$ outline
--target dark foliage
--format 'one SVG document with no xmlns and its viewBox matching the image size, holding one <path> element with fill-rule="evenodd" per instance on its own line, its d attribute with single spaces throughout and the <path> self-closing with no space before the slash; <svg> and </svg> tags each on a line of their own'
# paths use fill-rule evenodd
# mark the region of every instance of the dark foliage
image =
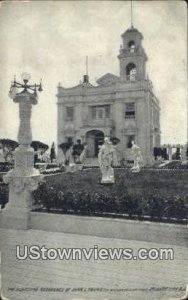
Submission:
<svg viewBox="0 0 188 300">
<path fill-rule="evenodd" d="M 2 145 L 12 149 L 13 151 L 17 146 L 18 148 L 19 143 L 16 141 L 9 139 L 0 139 L 0 142 Z"/>
<path fill-rule="evenodd" d="M 1 182 L 0 185 L 0 202 L 1 208 L 4 208 L 6 204 L 8 201 L 8 185 L 5 184 Z"/>
<path fill-rule="evenodd" d="M 0 162 L 0 172 L 7 172 L 13 168 L 13 165 L 8 162 Z"/>
<path fill-rule="evenodd" d="M 38 149 L 42 149 L 46 151 L 49 147 L 48 145 L 42 142 L 38 141 L 32 141 L 31 146 L 36 152 Z"/>
<path fill-rule="evenodd" d="M 188 197 L 187 193 L 188 185 L 184 185 L 187 180 L 187 173 L 175 175 L 173 176 L 173 172 L 164 171 L 158 172 L 143 171 L 143 173 L 133 174 L 127 170 L 116 170 L 116 184 L 109 186 L 104 186 L 100 184 L 100 175 L 99 170 L 94 170 L 72 173 L 66 173 L 48 178 L 47 182 L 39 186 L 38 190 L 34 192 L 35 204 L 37 208 L 45 209 L 48 211 L 55 211 L 65 213 L 70 213 L 88 215 L 105 215 L 121 216 L 125 215 L 130 218 L 145 219 L 146 216 L 155 221 L 170 220 L 174 219 L 181 220 L 187 218 Z M 179 180 L 175 189 L 173 185 L 174 180 Z"/>
</svg>

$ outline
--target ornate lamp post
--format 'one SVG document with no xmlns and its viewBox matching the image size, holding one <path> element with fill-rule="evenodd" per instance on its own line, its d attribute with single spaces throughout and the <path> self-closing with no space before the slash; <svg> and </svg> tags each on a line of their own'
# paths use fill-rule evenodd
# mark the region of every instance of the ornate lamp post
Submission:
<svg viewBox="0 0 188 300">
<path fill-rule="evenodd" d="M 20 148 L 27 147 L 29 147 L 31 142 L 32 142 L 32 136 L 30 122 L 32 105 L 36 105 L 38 100 L 37 89 L 38 87 L 38 91 L 42 91 L 42 87 L 41 82 L 39 85 L 35 84 L 33 85 L 29 85 L 28 82 L 30 78 L 30 75 L 26 73 L 22 73 L 22 78 L 24 83 L 18 83 L 15 78 L 11 85 L 10 91 L 9 94 L 10 98 L 12 98 L 15 103 L 19 103 L 19 111 L 20 123 L 18 137 L 18 141 L 20 145 Z M 22 88 L 21 89 L 23 90 L 19 93 L 18 94 L 18 89 Z"/>
<path fill-rule="evenodd" d="M 38 183 L 42 180 L 42 176 L 37 169 L 34 168 L 34 150 L 30 146 L 32 139 L 32 135 L 30 121 L 31 117 L 32 105 L 36 105 L 38 100 L 37 91 L 42 91 L 42 87 L 41 83 L 32 85 L 28 84 L 30 77 L 28 73 L 22 74 L 23 83 L 17 82 L 15 77 L 10 87 L 9 96 L 14 102 L 19 104 L 19 114 L 20 122 L 18 134 L 18 139 L 19 145 L 14 152 L 15 165 L 13 170 L 9 171 L 4 177 L 4 182 L 9 184 L 9 202 L 4 210 L 0 220 L 1 226 L 6 228 L 23 229 L 29 228 L 29 220 L 31 204 L 32 191 L 38 188 Z"/>
</svg>

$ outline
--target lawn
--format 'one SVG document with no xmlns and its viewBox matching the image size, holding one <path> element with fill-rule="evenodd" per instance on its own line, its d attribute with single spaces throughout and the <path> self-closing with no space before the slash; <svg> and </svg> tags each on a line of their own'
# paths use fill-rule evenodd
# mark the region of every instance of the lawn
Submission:
<svg viewBox="0 0 188 300">
<path fill-rule="evenodd" d="M 63 191 L 71 190 L 76 192 L 79 191 L 88 191 L 89 193 L 96 190 L 104 191 L 110 193 L 116 193 L 118 196 L 126 191 L 130 194 L 135 195 L 152 195 L 154 191 L 164 196 L 175 195 L 179 195 L 184 196 L 188 195 L 188 172 L 180 170 L 141 170 L 141 172 L 137 174 L 135 173 L 131 173 L 130 169 L 115 169 L 115 185 L 105 186 L 100 184 L 101 176 L 101 171 L 97 168 L 95 169 L 87 169 L 83 171 L 79 171 L 75 173 L 63 173 L 60 175 L 55 175 L 46 177 L 46 181 L 50 183 L 55 187 Z"/>
</svg>

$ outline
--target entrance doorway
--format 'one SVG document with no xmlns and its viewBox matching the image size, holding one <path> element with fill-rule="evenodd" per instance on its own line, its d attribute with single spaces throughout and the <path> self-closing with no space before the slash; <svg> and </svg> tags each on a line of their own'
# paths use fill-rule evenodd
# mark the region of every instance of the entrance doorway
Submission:
<svg viewBox="0 0 188 300">
<path fill-rule="evenodd" d="M 97 157 L 98 155 L 99 150 L 99 146 L 103 144 L 104 140 L 104 133 L 102 131 L 96 130 L 91 130 L 86 133 L 86 142 L 88 146 L 87 151 L 87 156 L 90 157 Z"/>
</svg>

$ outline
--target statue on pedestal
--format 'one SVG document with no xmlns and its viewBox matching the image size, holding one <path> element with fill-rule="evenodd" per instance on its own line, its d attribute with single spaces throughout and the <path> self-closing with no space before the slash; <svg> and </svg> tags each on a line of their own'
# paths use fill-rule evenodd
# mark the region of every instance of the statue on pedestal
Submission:
<svg viewBox="0 0 188 300">
<path fill-rule="evenodd" d="M 114 177 L 114 171 L 112 167 L 113 161 L 113 151 L 114 151 L 112 143 L 110 142 L 108 137 L 105 137 L 104 142 L 99 151 L 98 158 L 100 169 L 102 173 L 102 178 L 101 183 L 103 184 L 107 184 L 111 183 L 112 184 L 115 182 Z"/>
<path fill-rule="evenodd" d="M 141 151 L 140 147 L 133 142 L 135 141 L 132 141 L 132 149 L 134 160 L 134 164 L 132 168 L 131 169 L 132 172 L 135 173 L 139 173 L 141 169 L 141 167 L 143 163 Z"/>
<path fill-rule="evenodd" d="M 67 149 L 66 154 L 66 170 L 69 172 L 73 172 L 77 171 L 76 165 L 74 160 L 73 153 L 73 145 L 69 145 L 71 146 Z"/>
</svg>

